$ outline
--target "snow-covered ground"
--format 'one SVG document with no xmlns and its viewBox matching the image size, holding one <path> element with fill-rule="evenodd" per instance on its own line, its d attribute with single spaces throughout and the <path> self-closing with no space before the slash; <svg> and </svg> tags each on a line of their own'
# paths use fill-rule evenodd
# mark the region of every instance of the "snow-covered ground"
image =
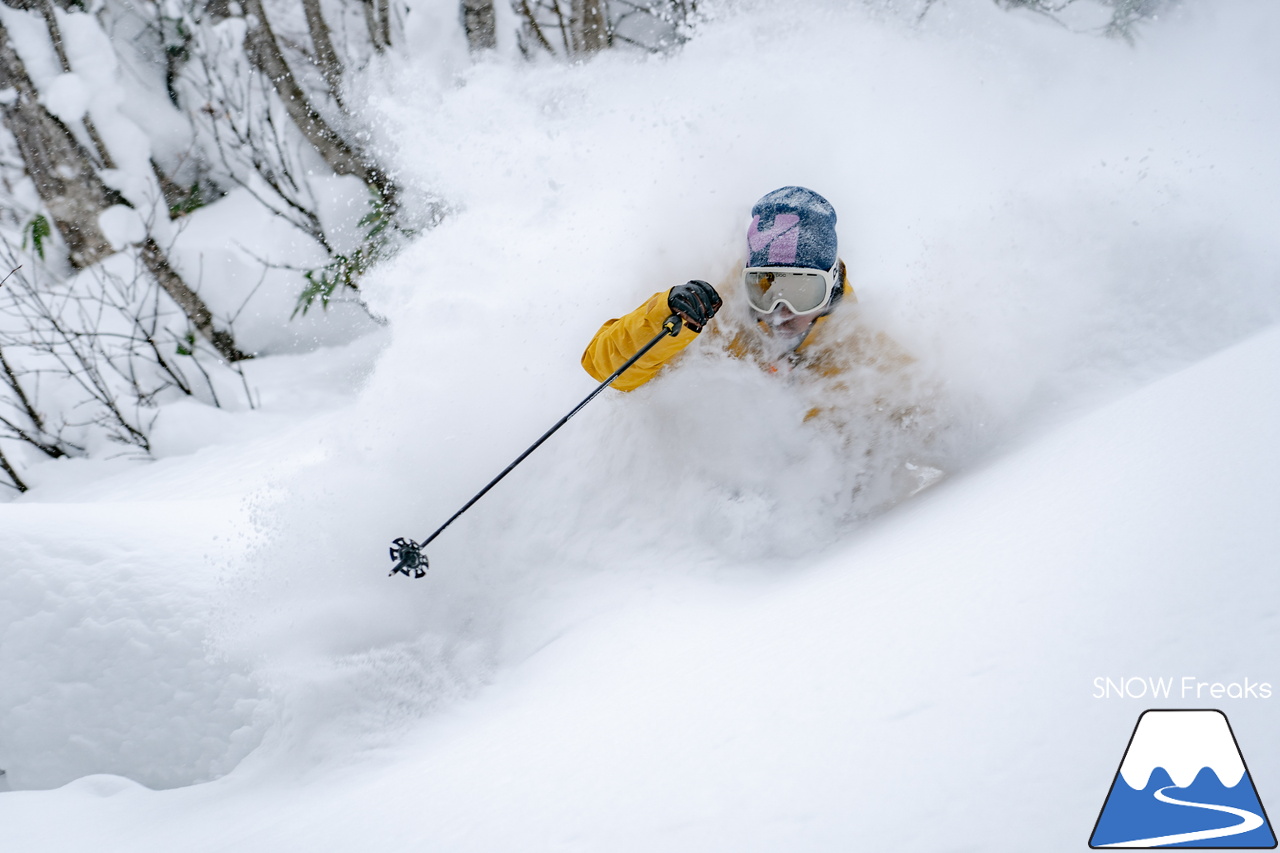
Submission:
<svg viewBox="0 0 1280 853">
<path fill-rule="evenodd" d="M 13 790 L 0 796 L 5 849 L 66 850 L 1051 850 L 1083 849 L 1134 722 L 1145 707 L 1221 707 L 1230 717 L 1264 806 L 1280 789 L 1276 725 L 1280 450 L 1280 308 L 1277 9 L 1267 2 L 1190 4 L 1144 29 L 1135 48 L 973 2 L 943 1 L 916 26 L 897 16 L 822 1 L 720 12 L 673 58 L 601 57 L 585 65 L 528 67 L 506 59 L 394 69 L 380 124 L 410 182 L 448 198 L 454 212 L 366 282 L 369 300 L 390 326 L 347 344 L 248 363 L 262 408 L 224 413 L 185 403 L 161 411 L 155 463 L 74 460 L 41 466 L 32 493 L 0 507 L 0 759 Z M 773 379 L 704 345 L 649 388 L 600 398 L 433 545 L 427 579 L 386 578 L 389 540 L 424 536 L 593 386 L 576 361 L 598 323 L 687 278 L 731 279 L 751 201 L 788 182 L 811 186 L 833 200 L 863 322 L 888 332 L 920 357 L 909 381 L 823 400 L 843 413 L 843 429 L 801 422 L 817 390 Z M 1273 698 L 1094 699 L 1097 677 L 1271 683 Z M 886 511 L 881 490 L 905 461 L 945 469 L 944 481 Z M 920 405 L 920 429 L 904 434 L 875 413 L 884 392 Z"/>
</svg>

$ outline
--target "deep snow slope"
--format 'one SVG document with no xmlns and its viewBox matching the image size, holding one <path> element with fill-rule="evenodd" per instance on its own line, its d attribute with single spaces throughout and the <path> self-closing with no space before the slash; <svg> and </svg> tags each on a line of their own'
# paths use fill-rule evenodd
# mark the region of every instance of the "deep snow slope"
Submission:
<svg viewBox="0 0 1280 853">
<path fill-rule="evenodd" d="M 670 568 L 585 581 L 538 606 L 547 638 L 475 696 L 425 719 L 390 748 L 318 766 L 258 758 L 216 783 L 152 792 L 119 777 L 91 776 L 52 792 L 14 792 L 0 797 L 0 817 L 10 849 L 129 851 L 423 850 L 1082 850 L 1138 714 L 1150 701 L 1094 698 L 1096 677 L 1193 677 L 1206 682 L 1270 682 L 1271 699 L 1163 700 L 1159 707 L 1222 707 L 1232 721 L 1265 805 L 1280 789 L 1276 664 L 1280 497 L 1268 485 L 1280 479 L 1280 397 L 1273 393 L 1280 329 L 1270 331 L 928 491 L 811 566 L 766 577 L 694 576 Z"/>
<path fill-rule="evenodd" d="M 264 407 L 237 414 L 176 405 L 161 412 L 160 462 L 80 461 L 44 466 L 32 493 L 0 509 L 0 761 L 17 791 L 0 794 L 0 827 L 16 849 L 849 850 L 1082 848 L 1143 700 L 1092 699 L 1097 676 L 1279 682 L 1274 649 L 1280 268 L 1273 242 L 1280 211 L 1278 7 L 1270 2 L 1187 4 L 1130 48 L 971 0 L 937 2 L 919 25 L 892 4 L 808 1 L 717 10 L 679 54 L 655 59 L 613 54 L 573 67 L 489 58 L 465 70 L 440 67 L 429 50 L 381 73 L 378 134 L 396 145 L 404 181 L 449 199 L 451 215 L 364 283 L 388 330 L 343 347 L 249 363 Z M 905 375 L 860 377 L 842 390 L 776 380 L 703 339 L 678 368 L 637 393 L 603 395 L 432 546 L 427 580 L 387 579 L 386 545 L 395 536 L 423 537 L 593 386 L 576 361 L 599 322 L 688 277 L 731 283 L 751 201 L 782 183 L 806 183 L 832 198 L 859 303 L 850 321 L 888 332 L 919 357 Z M 1265 803 L 1276 775 L 1272 699 L 1224 700 Z M 943 482 L 890 509 L 907 462 L 945 469 Z M 192 241 L 216 245 L 218 216 Z M 886 414 L 914 405 L 910 430 Z M 727 286 L 726 325 L 741 304 Z M 805 424 L 814 405 L 835 417 Z"/>
</svg>

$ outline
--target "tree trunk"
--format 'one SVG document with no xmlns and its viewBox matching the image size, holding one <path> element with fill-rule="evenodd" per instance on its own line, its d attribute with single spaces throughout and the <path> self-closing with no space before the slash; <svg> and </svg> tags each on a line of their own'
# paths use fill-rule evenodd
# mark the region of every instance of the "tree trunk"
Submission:
<svg viewBox="0 0 1280 853">
<path fill-rule="evenodd" d="M 16 95 L 2 109 L 4 123 L 15 138 L 27 172 L 67 246 L 72 265 L 80 270 L 102 260 L 116 252 L 100 229 L 99 215 L 111 206 L 128 202 L 102 182 L 89 156 L 64 124 L 44 108 L 4 25 L 0 21 L 0 89 L 13 88 Z M 214 329 L 211 312 L 196 293 L 190 290 L 169 264 L 163 251 L 149 235 L 141 247 L 142 260 L 159 284 L 185 312 L 197 330 L 223 357 L 233 361 L 248 357 L 236 348 L 229 332 Z"/>
<path fill-rule="evenodd" d="M 362 4 L 370 41 L 376 50 L 381 53 L 390 45 L 390 12 L 387 0 L 362 0 Z"/>
<path fill-rule="evenodd" d="M 43 17 L 53 46 L 61 67 L 64 73 L 72 73 L 73 70 L 63 45 L 60 27 L 57 21 L 52 0 L 32 0 Z M 80 118 L 85 130 L 98 156 L 98 161 L 103 168 L 112 169 L 117 167 L 90 117 L 87 113 Z"/>
<path fill-rule="evenodd" d="M 380 41 L 383 48 L 391 47 L 390 10 L 389 0 L 374 0 L 377 7 L 378 18 L 380 29 Z"/>
<path fill-rule="evenodd" d="M 362 0 L 361 4 L 363 9 L 366 25 L 369 35 L 370 42 L 377 52 L 382 52 L 383 48 L 380 38 L 380 28 L 377 16 L 377 11 L 374 0 Z"/>
<path fill-rule="evenodd" d="M 609 47 L 609 37 L 605 4 L 605 0 L 571 0 L 571 19 L 573 30 L 572 40 L 575 54 L 592 54 Z"/>
<path fill-rule="evenodd" d="M 342 96 L 341 92 L 343 67 L 331 40 L 330 31 L 324 19 L 319 0 L 303 0 L 304 11 L 315 54 L 316 62 L 335 101 L 342 107 Z"/>
<path fill-rule="evenodd" d="M 309 103 L 281 52 L 260 0 L 245 0 L 245 11 L 256 19 L 247 29 L 245 47 L 250 59 L 271 82 L 294 123 L 329 166 L 336 174 L 357 176 L 380 193 L 386 203 L 393 203 L 397 194 L 395 186 L 381 170 L 372 165 L 346 142 Z"/>
<path fill-rule="evenodd" d="M 44 18 L 50 38 L 64 73 L 74 73 L 63 45 L 61 33 L 54 9 L 53 0 L 23 0 L 37 7 Z M 177 184 L 167 176 L 153 158 L 151 164 L 167 205 L 171 209 L 187 197 L 187 190 Z M 105 169 L 116 169 L 116 165 L 90 116 L 86 113 L 82 118 L 82 124 L 97 153 L 99 165 Z M 177 106 L 177 100 L 172 88 L 172 80 L 167 77 L 167 85 L 171 99 Z M 170 66 L 167 73 L 172 74 L 172 56 L 167 56 Z M 5 0 L 12 4 L 16 0 Z"/>
<path fill-rule="evenodd" d="M 496 48 L 496 17 L 493 0 L 461 0 L 461 10 L 464 29 L 470 51 L 475 52 Z"/>
<path fill-rule="evenodd" d="M 89 155 L 62 122 L 46 110 L 17 53 L 13 49 L 7 30 L 0 21 L 0 90 L 12 87 L 17 93 L 2 109 L 4 122 L 17 141 L 25 166 L 67 247 L 72 265 L 78 269 L 89 266 L 114 253 L 98 225 L 98 213 L 121 201 L 118 194 L 106 187 L 97 175 Z"/>
<path fill-rule="evenodd" d="M 175 214 L 175 210 L 188 200 L 191 194 L 190 188 L 181 186 L 165 173 L 162 168 L 153 157 L 150 161 L 151 168 L 160 188 L 163 200 L 167 208 L 169 218 L 173 219 L 182 214 L 181 210 Z"/>
<path fill-rule="evenodd" d="M 190 289 L 182 278 L 170 265 L 165 253 L 152 237 L 148 236 L 140 246 L 143 263 L 156 281 L 182 309 L 199 334 L 204 338 L 226 359 L 233 362 L 253 357 L 238 350 L 231 333 L 214 328 L 212 314 L 199 295 Z"/>
</svg>

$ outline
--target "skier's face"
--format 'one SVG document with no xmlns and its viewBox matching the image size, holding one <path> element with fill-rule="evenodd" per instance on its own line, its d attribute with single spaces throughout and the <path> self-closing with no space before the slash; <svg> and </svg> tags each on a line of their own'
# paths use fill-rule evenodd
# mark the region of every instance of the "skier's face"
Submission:
<svg viewBox="0 0 1280 853">
<path fill-rule="evenodd" d="M 767 314 L 758 314 L 759 319 L 765 324 L 771 334 L 788 338 L 801 336 L 807 331 L 816 318 L 813 314 L 805 315 L 797 315 L 785 306 L 780 304 L 771 312 Z"/>
</svg>

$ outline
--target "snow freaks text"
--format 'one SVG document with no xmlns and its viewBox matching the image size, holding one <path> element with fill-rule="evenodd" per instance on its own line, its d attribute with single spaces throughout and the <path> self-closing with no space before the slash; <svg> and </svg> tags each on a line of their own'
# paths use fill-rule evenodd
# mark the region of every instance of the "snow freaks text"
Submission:
<svg viewBox="0 0 1280 853">
<path fill-rule="evenodd" d="M 1246 677 L 1239 681 L 1223 682 L 1201 680 L 1195 676 L 1167 677 L 1136 676 L 1115 678 L 1098 676 L 1093 680 L 1093 699 L 1184 699 L 1188 700 L 1217 699 L 1270 699 L 1274 691 L 1270 682 L 1259 682 Z"/>
</svg>

